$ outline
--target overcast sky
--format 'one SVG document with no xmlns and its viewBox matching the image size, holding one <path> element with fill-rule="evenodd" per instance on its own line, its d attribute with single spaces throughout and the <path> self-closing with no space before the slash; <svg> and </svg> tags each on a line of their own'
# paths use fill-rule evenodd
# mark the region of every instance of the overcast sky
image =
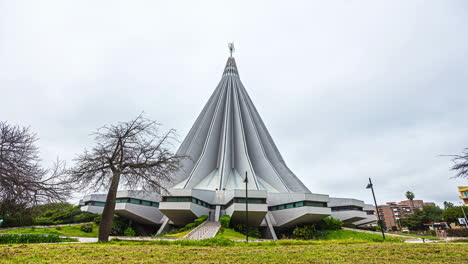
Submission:
<svg viewBox="0 0 468 264">
<path fill-rule="evenodd" d="M 408 189 L 415 193 L 416 198 L 441 203 L 446 200 L 458 203 L 457 185 L 468 185 L 468 180 L 454 180 L 450 158 L 439 156 L 445 154 L 459 154 L 468 143 L 468 3 L 464 1 L 349 1 L 63 1 L 0 1 L 0 120 L 29 127 L 38 134 L 41 156 L 47 165 L 58 156 L 72 165 L 72 158 L 93 143 L 89 134 L 102 125 L 129 120 L 144 110 L 147 117 L 163 123 L 165 129 L 176 128 L 182 141 L 220 79 L 228 54 L 227 43 L 234 40 L 237 50 L 235 55 L 242 81 L 288 165 L 312 192 L 372 201 L 371 192 L 365 189 L 369 176 L 373 178 L 379 203 L 405 200 L 404 194 Z"/>
</svg>

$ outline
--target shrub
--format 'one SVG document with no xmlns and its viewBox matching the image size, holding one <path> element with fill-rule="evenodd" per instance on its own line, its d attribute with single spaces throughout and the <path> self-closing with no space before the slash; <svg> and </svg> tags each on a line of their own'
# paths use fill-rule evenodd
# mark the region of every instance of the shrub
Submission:
<svg viewBox="0 0 468 264">
<path fill-rule="evenodd" d="M 59 226 L 54 229 L 58 230 L 62 230 L 62 227 Z"/>
<path fill-rule="evenodd" d="M 130 227 L 129 226 L 126 230 L 125 228 L 124 235 L 125 236 L 129 236 L 133 237 L 136 236 L 136 233 L 134 229 Z"/>
<path fill-rule="evenodd" d="M 222 227 L 227 228 L 229 227 L 230 223 L 230 216 L 226 215 L 222 215 L 224 216 L 221 216 L 219 220 Z"/>
<path fill-rule="evenodd" d="M 58 204 L 50 204 L 46 206 L 42 206 L 37 209 L 35 209 L 36 213 L 41 213 L 34 218 L 34 223 L 38 225 L 68 224 L 69 223 L 80 223 L 93 221 L 93 219 L 98 215 L 88 212 L 82 212 L 79 206 L 74 206 L 70 204 L 62 203 Z"/>
<path fill-rule="evenodd" d="M 315 237 L 316 229 L 314 225 L 306 225 L 304 226 L 295 228 L 292 234 L 292 238 L 296 239 L 307 240 L 313 239 Z"/>
<path fill-rule="evenodd" d="M 118 216 L 115 216 L 113 220 L 113 222 L 111 230 L 110 235 L 124 235 L 125 230 L 128 228 L 128 220 Z"/>
<path fill-rule="evenodd" d="M 27 235 L 13 234 L 10 234 L 6 235 L 0 235 L 0 244 L 15 244 L 36 243 L 50 243 L 65 242 L 78 241 L 75 239 L 65 238 L 61 238 L 57 235 L 41 235 L 31 234 Z"/>
<path fill-rule="evenodd" d="M 468 237 L 468 229 L 464 228 L 463 229 L 459 228 L 461 229 L 450 229 L 446 230 L 447 234 L 447 236 L 452 237 Z"/>
<path fill-rule="evenodd" d="M 80 230 L 87 233 L 91 233 L 93 230 L 93 225 L 90 223 L 86 223 L 88 224 L 84 224 L 80 226 Z"/>
<path fill-rule="evenodd" d="M 327 217 L 322 220 L 323 222 L 322 229 L 329 230 L 338 230 L 342 228 L 343 224 L 343 223 L 341 220 L 337 219 L 334 218 L 329 216 L 330 217 Z"/>
<path fill-rule="evenodd" d="M 382 231 L 382 227 L 377 225 L 378 226 L 375 226 L 373 227 L 375 231 Z"/>
<path fill-rule="evenodd" d="M 93 222 L 99 225 L 102 219 L 102 215 L 100 215 L 96 216 L 93 220 Z"/>
<path fill-rule="evenodd" d="M 249 226 L 248 229 L 249 230 L 248 235 L 249 237 L 260 238 L 261 236 L 261 234 L 258 228 L 256 227 Z M 234 228 L 237 232 L 244 234 L 246 233 L 246 228 L 248 227 L 244 224 L 237 224 L 239 225 L 235 225 Z"/>
<path fill-rule="evenodd" d="M 207 220 L 208 218 L 208 216 L 206 215 L 202 215 L 202 216 L 194 220 L 194 222 L 196 225 L 197 226 L 201 224 Z"/>
</svg>

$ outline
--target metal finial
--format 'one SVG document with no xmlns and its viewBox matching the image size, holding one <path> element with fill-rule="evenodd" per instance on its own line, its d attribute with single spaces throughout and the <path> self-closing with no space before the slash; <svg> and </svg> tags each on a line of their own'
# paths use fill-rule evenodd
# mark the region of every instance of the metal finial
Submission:
<svg viewBox="0 0 468 264">
<path fill-rule="evenodd" d="M 232 58 L 232 55 L 235 50 L 234 44 L 235 43 L 232 42 L 228 43 L 228 47 L 230 51 L 230 55 Z"/>
</svg>

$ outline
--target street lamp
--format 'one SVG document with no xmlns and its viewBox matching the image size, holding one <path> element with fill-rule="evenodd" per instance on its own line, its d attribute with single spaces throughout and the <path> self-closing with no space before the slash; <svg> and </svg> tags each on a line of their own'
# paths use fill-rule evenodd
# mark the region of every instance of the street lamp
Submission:
<svg viewBox="0 0 468 264">
<path fill-rule="evenodd" d="M 246 242 L 248 242 L 248 234 L 249 230 L 248 217 L 248 183 L 247 170 L 245 173 L 245 181 L 244 179 L 245 187 L 245 192 L 246 198 L 245 196 L 246 213 Z"/>
<path fill-rule="evenodd" d="M 379 226 L 380 226 L 383 238 L 385 241 L 385 236 L 383 227 L 383 223 L 382 223 L 378 209 L 378 208 L 374 191 L 373 186 L 371 179 L 370 177 L 369 179 L 369 183 L 366 187 L 367 189 L 371 189 L 375 205 L 376 211 L 378 218 Z"/>
</svg>

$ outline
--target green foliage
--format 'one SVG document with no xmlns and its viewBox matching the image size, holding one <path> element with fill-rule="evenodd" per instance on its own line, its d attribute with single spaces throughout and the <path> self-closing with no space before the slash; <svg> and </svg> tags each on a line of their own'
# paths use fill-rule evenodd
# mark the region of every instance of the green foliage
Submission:
<svg viewBox="0 0 468 264">
<path fill-rule="evenodd" d="M 99 225 L 101 220 L 102 220 L 102 214 L 100 214 L 96 216 L 93 220 L 94 223 Z"/>
<path fill-rule="evenodd" d="M 316 231 L 315 225 L 304 225 L 306 226 L 299 227 L 299 226 L 295 228 L 292 234 L 292 238 L 297 239 L 304 240 L 308 240 L 313 239 L 317 230 Z"/>
<path fill-rule="evenodd" d="M 93 227 L 93 232 L 89 233 L 86 233 L 80 230 L 81 225 L 77 224 L 78 225 L 73 225 L 58 227 L 36 228 L 37 227 L 31 228 L 23 228 L 5 231 L 0 231 L 1 234 L 50 234 L 62 236 L 67 236 L 88 237 L 97 237 L 98 235 L 97 231 L 99 226 L 95 225 Z"/>
<path fill-rule="evenodd" d="M 128 236 L 132 237 L 136 236 L 136 233 L 134 229 L 130 227 L 129 226 L 126 230 L 125 228 L 124 235 L 124 236 Z"/>
<path fill-rule="evenodd" d="M 407 191 L 405 195 L 408 200 L 413 201 L 415 197 L 414 193 L 410 191 Z"/>
<path fill-rule="evenodd" d="M 449 223 L 458 223 L 458 218 L 462 218 L 464 217 L 463 215 L 462 208 L 459 206 L 455 206 L 457 207 L 450 207 L 445 209 L 442 214 L 442 218 L 445 219 L 443 220 Z"/>
<path fill-rule="evenodd" d="M 1 235 L 0 238 L 0 244 L 17 244 L 38 243 L 47 243 L 68 242 L 77 241 L 76 239 L 64 238 L 60 238 L 59 236 L 55 235 L 37 235 L 31 234 L 25 235 L 13 234 L 10 234 L 6 235 Z"/>
<path fill-rule="evenodd" d="M 35 209 L 35 213 L 39 213 L 34 219 L 34 224 L 39 225 L 46 225 L 63 224 L 76 223 L 91 222 L 98 215 L 88 212 L 83 212 L 80 210 L 80 206 L 74 206 L 70 204 L 64 203 L 57 204 L 52 204 L 44 205 L 40 207 Z"/>
<path fill-rule="evenodd" d="M 442 221 L 442 214 L 443 210 L 437 206 L 431 205 L 424 205 L 423 207 L 423 211 L 426 217 L 425 221 L 426 220 L 428 222 L 438 222 Z"/>
<path fill-rule="evenodd" d="M 256 238 L 260 238 L 261 236 L 261 234 L 259 228 L 255 227 L 249 226 L 248 229 L 249 230 L 248 235 L 250 237 Z M 247 226 L 244 224 L 238 224 L 234 226 L 234 228 L 236 231 L 245 235 L 246 233 Z"/>
<path fill-rule="evenodd" d="M 447 236 L 454 237 L 468 237 L 468 229 L 464 228 L 459 228 L 461 229 L 452 229 L 446 230 L 447 234 Z"/>
<path fill-rule="evenodd" d="M 230 217 L 229 215 L 224 215 L 222 216 L 221 216 L 219 220 L 222 227 L 227 228 L 229 227 L 231 218 Z"/>
<path fill-rule="evenodd" d="M 208 216 L 206 215 L 202 215 L 202 216 L 196 219 L 195 219 L 193 223 L 190 223 L 183 227 L 174 229 L 169 232 L 163 234 L 157 235 L 155 236 L 159 237 L 170 236 L 176 234 L 182 233 L 192 229 L 196 227 L 204 222 L 208 219 Z"/>
<path fill-rule="evenodd" d="M 236 231 L 233 229 L 221 227 L 219 232 L 217 233 L 216 237 L 218 237 L 230 239 L 245 239 L 245 234 L 240 233 Z"/>
<path fill-rule="evenodd" d="M 86 233 L 91 233 L 93 230 L 93 224 L 89 223 L 85 223 L 87 224 L 83 224 L 80 226 L 80 230 Z"/>
<path fill-rule="evenodd" d="M 195 223 L 197 227 L 199 225 L 201 224 L 207 220 L 208 218 L 208 216 L 206 215 L 202 215 L 202 216 L 194 220 L 194 225 Z"/>
<path fill-rule="evenodd" d="M 324 218 L 320 224 L 319 225 L 319 229 L 330 230 L 338 230 L 342 228 L 343 224 L 343 223 L 341 220 L 333 218 L 334 217 L 329 216 L 329 217 Z"/>
<path fill-rule="evenodd" d="M 421 224 L 424 224 L 422 223 L 439 222 L 442 220 L 442 211 L 439 207 L 431 205 L 425 205 L 422 210 L 418 209 L 415 209 L 413 214 L 409 215 L 406 217 L 400 219 L 401 225 L 407 227 L 410 231 L 424 230 L 427 228 Z"/>
<path fill-rule="evenodd" d="M 114 216 L 114 217 L 110 234 L 111 235 L 115 236 L 124 235 L 125 230 L 129 227 L 129 225 L 128 220 L 118 216 Z"/>
<path fill-rule="evenodd" d="M 3 227 L 29 226 L 33 224 L 33 220 L 32 209 L 25 204 L 18 204 L 14 201 L 5 200 L 0 202 L 0 219 L 4 219 L 3 220 L 2 228 Z"/>
<path fill-rule="evenodd" d="M 444 209 L 446 209 L 454 207 L 454 204 L 452 202 L 444 201 L 443 205 L 444 203 Z"/>
</svg>

